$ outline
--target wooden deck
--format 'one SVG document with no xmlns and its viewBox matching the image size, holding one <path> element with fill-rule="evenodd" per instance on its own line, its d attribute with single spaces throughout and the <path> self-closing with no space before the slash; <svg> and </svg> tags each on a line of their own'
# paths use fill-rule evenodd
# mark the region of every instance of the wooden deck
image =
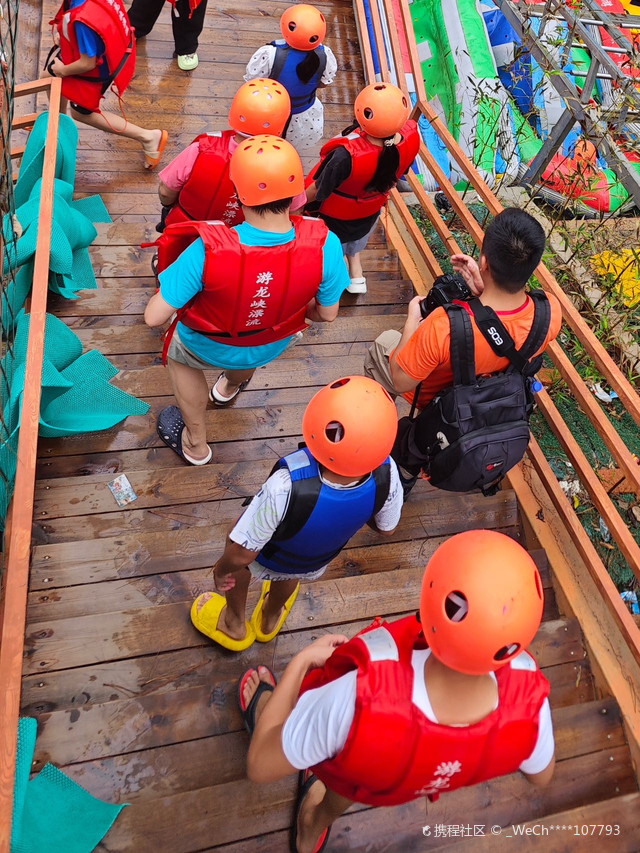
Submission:
<svg viewBox="0 0 640 853">
<path fill-rule="evenodd" d="M 159 359 L 160 335 L 142 324 L 141 312 L 154 287 L 147 253 L 137 247 L 153 236 L 159 208 L 155 177 L 144 173 L 135 144 L 80 128 L 78 190 L 101 193 L 115 222 L 102 227 L 91 253 L 100 286 L 74 302 L 52 301 L 49 308 L 72 326 L 88 348 L 96 347 L 122 369 L 116 384 L 150 401 L 151 411 L 108 432 L 40 443 L 33 551 L 23 686 L 23 712 L 39 719 L 35 771 L 50 759 L 100 798 L 130 803 L 98 849 L 112 853 L 191 853 L 216 850 L 232 853 L 279 853 L 286 850 L 295 779 L 263 787 L 246 782 L 244 768 L 247 740 L 236 705 L 236 681 L 246 667 L 264 661 L 280 673 L 293 654 L 320 632 L 337 628 L 350 635 L 377 615 L 401 615 L 415 608 L 424 564 L 442 538 L 472 527 L 494 528 L 522 539 L 515 494 L 508 489 L 491 498 L 450 495 L 417 485 L 392 538 L 382 540 L 368 529 L 358 534 L 321 580 L 304 588 L 282 634 L 271 644 L 234 656 L 205 641 L 188 620 L 190 601 L 211 585 L 209 573 L 244 497 L 255 493 L 277 457 L 296 448 L 304 406 L 318 387 L 341 375 L 360 372 L 367 345 L 385 328 L 401 326 L 411 289 L 380 229 L 366 252 L 367 297 L 346 296 L 337 322 L 310 330 L 303 343 L 260 371 L 232 409 L 208 413 L 208 438 L 214 449 L 213 463 L 202 469 L 186 467 L 156 436 L 155 415 L 172 400 L 169 381 Z M 548 827 L 582 824 L 621 824 L 621 835 L 577 837 L 567 829 L 529 837 L 520 847 L 527 850 L 633 851 L 640 850 L 640 800 L 616 702 L 599 698 L 577 623 L 560 615 L 542 551 L 537 553 L 546 589 L 545 620 L 533 647 L 551 683 L 559 765 L 551 787 L 538 791 L 517 775 L 451 794 L 427 808 L 423 800 L 392 810 L 356 809 L 336 822 L 329 851 L 510 850 L 513 838 L 423 837 L 422 825 L 488 827 L 536 821 Z M 172 64 L 168 14 L 139 48 L 139 65 L 125 108 L 133 121 L 170 128 L 172 156 L 198 132 L 223 127 L 230 100 L 251 50 L 276 35 L 284 3 L 240 4 L 226 10 L 210 0 L 198 71 L 187 77 Z M 325 91 L 327 136 L 350 122 L 350 107 L 361 81 L 361 65 L 350 3 L 322 3 L 341 68 L 335 85 Z M 118 473 L 126 473 L 139 497 L 129 508 L 119 510 L 106 484 Z M 44 21 L 56 4 L 44 0 Z"/>
</svg>

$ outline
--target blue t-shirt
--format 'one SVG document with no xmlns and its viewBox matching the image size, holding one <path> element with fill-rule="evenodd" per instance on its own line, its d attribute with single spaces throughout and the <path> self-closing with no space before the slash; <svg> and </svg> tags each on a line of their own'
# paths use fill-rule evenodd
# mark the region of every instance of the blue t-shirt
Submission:
<svg viewBox="0 0 640 853">
<path fill-rule="evenodd" d="M 263 366 L 278 357 L 290 344 L 292 337 L 259 346 L 234 346 L 221 343 L 190 329 L 182 323 L 178 323 L 178 332 L 185 347 L 208 363 L 227 369 L 248 369 Z M 205 250 L 203 241 L 199 238 L 179 256 L 175 262 L 160 274 L 160 293 L 166 302 L 177 309 L 187 304 L 203 287 L 202 277 L 205 257 Z M 317 293 L 317 300 L 320 305 L 326 306 L 335 305 L 350 282 L 340 243 L 336 235 L 329 231 L 323 249 L 323 277 Z M 295 236 L 294 228 L 285 233 L 277 233 L 261 230 L 245 222 L 235 227 L 241 243 L 248 246 L 273 246 L 285 244 L 293 240 Z"/>
<path fill-rule="evenodd" d="M 91 57 L 96 57 L 99 59 L 105 54 L 105 44 L 98 34 L 88 26 L 77 21 L 74 26 L 78 47 L 81 53 Z M 109 71 L 104 61 L 99 67 L 102 78 L 108 77 Z M 70 8 L 75 8 L 83 4 L 87 0 L 70 0 Z"/>
</svg>

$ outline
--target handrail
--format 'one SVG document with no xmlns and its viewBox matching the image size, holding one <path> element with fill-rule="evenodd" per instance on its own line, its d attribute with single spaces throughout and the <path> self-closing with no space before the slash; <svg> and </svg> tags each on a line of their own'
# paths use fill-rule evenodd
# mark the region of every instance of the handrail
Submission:
<svg viewBox="0 0 640 853">
<path fill-rule="evenodd" d="M 17 456 L 17 469 L 8 542 L 0 638 L 0 853 L 9 853 L 10 848 L 14 784 L 28 586 L 35 483 L 35 478 L 47 301 L 56 162 L 61 94 L 61 80 L 55 77 L 15 87 L 15 96 L 27 95 L 43 91 L 49 91 L 49 113 L 39 214 L 38 240 L 35 257 L 25 378 Z M 13 126 L 24 126 L 24 120 L 18 120 Z"/>
<path fill-rule="evenodd" d="M 636 663 L 640 665 L 640 631 L 623 603 L 613 581 L 537 443 L 532 439 L 528 453 L 528 459 L 556 509 L 558 522 L 574 544 L 603 603 L 621 634 L 622 641 Z M 399 0 L 402 20 L 396 17 L 392 0 L 379 0 L 389 25 L 389 58 L 393 63 L 398 84 L 408 96 L 398 30 L 403 26 L 405 30 L 416 98 L 414 118 L 426 118 L 491 214 L 496 215 L 503 207 L 427 100 L 407 0 Z M 539 394 L 539 408 L 570 459 L 577 474 L 636 576 L 640 580 L 640 549 L 615 505 L 570 431 L 548 393 Z M 543 263 L 535 271 L 540 285 L 560 301 L 564 320 L 573 331 L 608 383 L 615 389 L 628 413 L 640 426 L 640 397 L 595 336 L 570 299 Z M 605 443 L 623 474 L 640 496 L 640 470 L 633 456 L 558 343 L 554 342 L 547 351 L 558 372 Z M 483 230 L 423 141 L 420 147 L 419 160 L 430 172 L 448 198 L 454 211 L 479 248 L 482 244 Z M 450 254 L 460 251 L 456 240 L 415 174 L 409 172 L 408 181 L 421 207 Z M 432 252 L 421 232 L 406 226 L 403 233 L 396 229 L 389 239 L 411 240 L 402 246 L 404 252 L 426 261 Z M 391 193 L 387 222 L 407 224 L 410 212 L 401 194 Z M 388 81 L 392 76 L 384 43 L 377 42 L 381 78 Z M 371 0 L 374 33 L 382 33 L 382 25 L 374 25 L 381 9 L 376 0 Z M 358 22 L 365 21 L 364 0 L 353 0 Z M 363 51 L 367 56 L 373 54 L 366 25 L 360 29 L 364 36 Z M 524 490 L 521 466 L 509 480 Z M 534 503 L 531 492 L 523 493 L 523 503 L 528 512 Z M 640 745 L 640 713 L 633 726 L 633 735 Z M 425 292 L 425 286 L 413 274 L 412 279 L 418 293 Z M 538 516 L 527 519 L 532 529 L 541 528 Z M 566 564 L 560 575 L 567 577 Z M 572 569 L 579 576 L 581 567 Z"/>
</svg>

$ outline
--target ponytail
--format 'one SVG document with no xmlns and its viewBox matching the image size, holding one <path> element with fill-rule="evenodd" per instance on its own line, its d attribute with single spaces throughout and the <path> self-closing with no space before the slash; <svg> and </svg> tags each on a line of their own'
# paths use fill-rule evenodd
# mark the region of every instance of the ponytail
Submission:
<svg viewBox="0 0 640 853">
<path fill-rule="evenodd" d="M 297 66 L 296 71 L 298 78 L 303 84 L 307 84 L 311 80 L 318 70 L 320 65 L 320 59 L 315 49 L 306 53 L 305 57 Z"/>
<path fill-rule="evenodd" d="M 375 174 L 370 183 L 366 189 L 372 191 L 379 193 L 385 193 L 392 189 L 397 184 L 397 173 L 400 163 L 400 155 L 397 147 L 393 142 L 393 136 L 389 139 L 384 141 L 384 145 L 381 152 Z"/>
</svg>

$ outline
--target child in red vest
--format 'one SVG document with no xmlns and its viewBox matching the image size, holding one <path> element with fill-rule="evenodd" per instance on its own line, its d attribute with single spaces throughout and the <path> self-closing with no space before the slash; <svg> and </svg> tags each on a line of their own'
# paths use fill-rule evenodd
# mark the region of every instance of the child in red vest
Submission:
<svg viewBox="0 0 640 853">
<path fill-rule="evenodd" d="M 290 95 L 292 106 L 292 115 L 283 136 L 299 150 L 315 145 L 322 137 L 324 132 L 324 115 L 322 102 L 316 97 L 317 89 L 332 84 L 337 70 L 337 62 L 331 49 L 323 43 L 326 33 L 326 21 L 321 12 L 313 6 L 302 3 L 290 7 L 282 14 L 280 25 L 283 39 L 272 42 L 259 48 L 249 61 L 244 79 L 248 81 L 260 77 L 268 77 L 284 85 Z"/>
<path fill-rule="evenodd" d="M 100 103 L 107 90 L 112 87 L 121 98 L 135 71 L 135 39 L 122 0 L 64 0 L 51 24 L 54 28 L 54 43 L 59 46 L 59 55 L 47 62 L 47 69 L 51 75 L 62 78 L 63 111 L 69 101 L 72 116 L 76 121 L 110 133 L 116 133 L 139 142 L 143 149 L 146 169 L 153 169 L 159 162 L 168 140 L 168 131 L 160 129 L 147 130 L 128 121 L 121 115 L 101 111 Z"/>
<path fill-rule="evenodd" d="M 160 174 L 159 196 L 163 207 L 162 221 L 156 230 L 163 232 L 165 225 L 192 220 L 220 220 L 230 227 L 244 221 L 244 216 L 229 174 L 231 156 L 241 142 L 249 136 L 269 134 L 281 136 L 290 115 L 290 98 L 285 88 L 274 81 L 267 79 L 257 79 L 242 85 L 233 98 L 229 114 L 229 130 L 202 134 L 176 157 Z M 305 198 L 303 193 L 292 204 L 293 211 L 305 205 Z"/>
<path fill-rule="evenodd" d="M 380 211 L 387 201 L 390 191 L 411 166 L 419 150 L 420 136 L 416 122 L 409 119 L 411 104 L 399 88 L 387 83 L 377 83 L 365 87 L 355 100 L 356 124 L 325 144 L 321 150 L 321 160 L 312 170 L 307 179 L 308 212 L 320 216 L 340 239 L 350 272 L 349 293 L 365 293 L 367 289 L 360 258 L 378 219 Z"/>
<path fill-rule="evenodd" d="M 341 635 L 325 635 L 298 654 L 287 667 L 279 685 L 267 667 L 249 670 L 240 681 L 239 702 L 248 730 L 253 733 L 248 758 L 248 775 L 253 781 L 269 783 L 301 770 L 293 831 L 292 852 L 314 853 L 324 848 L 332 822 L 355 801 L 373 806 L 396 805 L 426 796 L 435 800 L 440 794 L 520 770 L 533 784 L 547 784 L 554 770 L 554 739 L 548 700 L 549 684 L 526 649 L 539 627 L 543 609 L 543 588 L 535 563 L 519 544 L 498 532 L 477 530 L 456 535 L 439 547 L 427 565 L 423 581 L 419 613 L 388 624 L 379 620 L 351 640 Z"/>
<path fill-rule="evenodd" d="M 366 522 L 377 531 L 390 533 L 398 523 L 402 507 L 402 492 L 395 463 L 388 457 L 397 429 L 397 413 L 390 397 L 378 383 L 365 377 L 352 376 L 335 381 L 314 396 L 305 411 L 302 428 L 306 446 L 278 461 L 272 473 L 229 534 L 223 555 L 213 570 L 217 590 L 225 594 L 203 593 L 194 602 L 190 616 L 196 628 L 223 647 L 239 652 L 255 642 L 269 642 L 282 628 L 299 592 L 300 582 L 318 579 L 350 539 Z M 250 579 L 262 580 L 262 594 L 249 622 L 244 612 Z"/>
</svg>

